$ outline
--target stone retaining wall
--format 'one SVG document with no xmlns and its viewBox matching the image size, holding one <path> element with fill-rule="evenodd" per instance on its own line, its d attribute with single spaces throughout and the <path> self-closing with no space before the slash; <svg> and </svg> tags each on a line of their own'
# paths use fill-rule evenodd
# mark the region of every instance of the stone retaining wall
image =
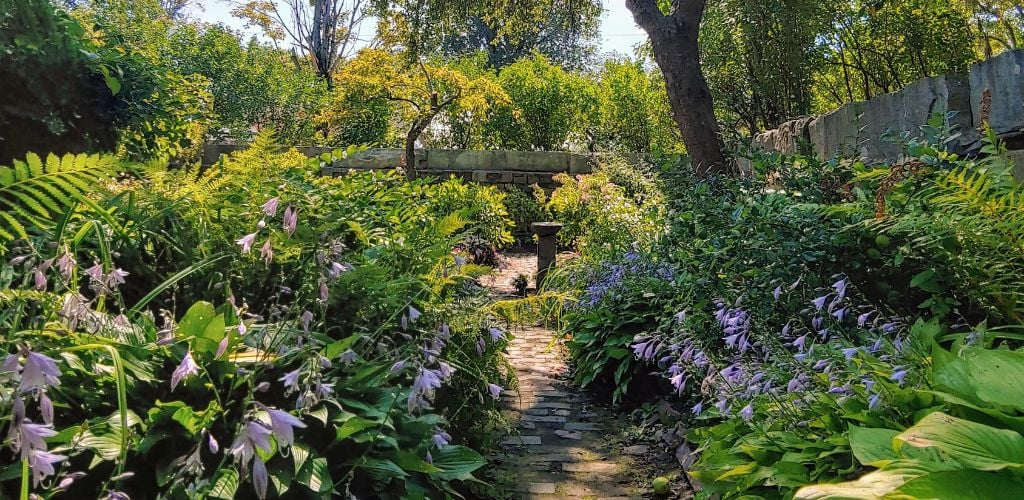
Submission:
<svg viewBox="0 0 1024 500">
<path fill-rule="evenodd" d="M 557 152 L 478 150 L 417 150 L 416 170 L 419 177 L 433 176 L 443 178 L 454 176 L 479 183 L 527 190 L 534 184 L 549 190 L 557 187 L 553 177 L 559 173 L 580 174 L 590 174 L 599 156 Z M 403 154 L 402 149 L 373 148 L 348 158 L 337 161 L 323 169 L 323 175 L 339 175 L 351 169 L 361 170 L 374 169 L 381 170 L 394 168 L 399 165 Z M 210 144 L 204 147 L 203 165 L 213 164 L 221 155 L 247 147 L 243 145 Z M 332 151 L 331 148 L 317 147 L 295 147 L 309 157 Z"/>
<path fill-rule="evenodd" d="M 1024 171 L 1024 50 L 1014 50 L 972 65 L 968 74 L 945 75 L 921 79 L 896 92 L 879 96 L 869 100 L 850 103 L 824 115 L 799 118 L 785 123 L 776 129 L 757 134 L 753 141 L 754 147 L 769 152 L 796 153 L 801 143 L 808 145 L 817 156 L 828 158 L 838 153 L 855 153 L 872 160 L 889 161 L 897 159 L 902 151 L 899 143 L 883 140 L 883 135 L 908 132 L 913 136 L 921 136 L 920 129 L 934 112 L 956 112 L 953 121 L 961 135 L 953 142 L 954 148 L 962 152 L 973 152 L 979 145 L 980 135 L 977 130 L 982 118 L 983 104 L 989 98 L 988 123 L 997 135 L 1006 142 L 1017 162 L 1019 173 Z"/>
</svg>

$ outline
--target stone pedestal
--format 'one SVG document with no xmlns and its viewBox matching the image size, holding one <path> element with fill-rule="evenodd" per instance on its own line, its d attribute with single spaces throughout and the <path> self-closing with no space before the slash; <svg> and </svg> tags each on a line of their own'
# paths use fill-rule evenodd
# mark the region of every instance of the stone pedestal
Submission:
<svg viewBox="0 0 1024 500">
<path fill-rule="evenodd" d="M 542 287 L 548 270 L 554 266 L 557 252 L 557 240 L 556 236 L 563 226 L 562 224 L 551 222 L 538 222 L 532 224 L 532 231 L 538 236 L 537 259 L 537 273 L 536 282 L 538 290 Z"/>
</svg>

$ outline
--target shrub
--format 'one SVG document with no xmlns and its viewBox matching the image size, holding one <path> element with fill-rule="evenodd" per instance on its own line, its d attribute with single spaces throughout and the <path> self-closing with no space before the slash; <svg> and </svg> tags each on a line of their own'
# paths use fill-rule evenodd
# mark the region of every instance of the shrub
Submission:
<svg viewBox="0 0 1024 500">
<path fill-rule="evenodd" d="M 645 176 L 645 172 L 642 168 L 630 166 L 622 159 L 612 158 L 597 167 L 592 175 L 573 177 L 567 174 L 559 174 L 554 178 L 560 185 L 545 203 L 545 207 L 557 221 L 565 225 L 558 235 L 564 245 L 574 247 L 585 256 L 595 258 L 620 254 L 630 249 L 648 249 L 664 230 L 664 200 L 656 182 Z"/>
</svg>

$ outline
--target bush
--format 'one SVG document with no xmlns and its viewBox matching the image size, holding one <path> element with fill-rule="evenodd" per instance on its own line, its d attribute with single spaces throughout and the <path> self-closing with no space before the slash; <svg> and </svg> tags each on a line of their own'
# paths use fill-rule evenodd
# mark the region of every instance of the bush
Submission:
<svg viewBox="0 0 1024 500">
<path fill-rule="evenodd" d="M 659 186 L 642 167 L 631 166 L 621 159 L 612 157 L 598 166 L 591 175 L 573 177 L 567 174 L 559 174 L 554 178 L 560 185 L 545 202 L 545 208 L 556 220 L 565 225 L 558 235 L 561 244 L 577 249 L 583 256 L 596 258 L 620 254 L 631 249 L 648 249 L 664 230 L 664 200 Z"/>
</svg>

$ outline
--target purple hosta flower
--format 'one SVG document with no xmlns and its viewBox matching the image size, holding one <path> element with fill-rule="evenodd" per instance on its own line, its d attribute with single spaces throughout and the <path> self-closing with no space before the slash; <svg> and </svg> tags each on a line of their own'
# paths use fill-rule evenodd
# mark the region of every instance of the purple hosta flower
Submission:
<svg viewBox="0 0 1024 500">
<path fill-rule="evenodd" d="M 858 315 L 857 322 L 858 327 L 865 327 L 867 324 L 871 315 L 875 313 L 875 311 L 869 311 Z"/>
<path fill-rule="evenodd" d="M 408 314 L 409 320 L 413 322 L 417 321 L 420 316 L 421 316 L 421 312 L 419 311 L 414 307 L 410 305 L 408 309 Z"/>
<path fill-rule="evenodd" d="M 677 322 L 681 324 L 685 322 L 686 316 L 686 309 L 675 314 L 674 317 L 675 318 Z"/>
<path fill-rule="evenodd" d="M 177 368 L 173 371 L 171 382 L 171 389 L 173 391 L 178 383 L 184 379 L 199 374 L 199 367 L 194 361 L 190 351 L 188 351 Z"/>
<path fill-rule="evenodd" d="M 286 390 L 286 394 L 290 394 L 290 393 L 299 389 L 300 368 L 292 371 L 285 374 L 281 378 L 277 379 L 282 382 Z"/>
<path fill-rule="evenodd" d="M 40 410 L 41 415 L 45 424 L 52 426 L 54 418 L 54 409 L 52 401 L 48 396 L 46 390 L 40 390 L 39 398 Z"/>
<path fill-rule="evenodd" d="M 843 278 L 834 283 L 832 287 L 835 291 L 837 295 L 837 299 L 841 299 L 845 297 L 845 294 L 847 289 L 848 283 L 845 278 Z"/>
<path fill-rule="evenodd" d="M 286 209 L 283 215 L 283 228 L 290 238 L 296 230 L 297 226 L 297 209 L 295 209 L 291 206 L 286 208 Z"/>
<path fill-rule="evenodd" d="M 826 359 L 822 359 L 817 361 L 813 366 L 812 369 L 819 371 L 825 370 L 830 366 L 830 361 Z"/>
<path fill-rule="evenodd" d="M 72 272 L 76 266 L 76 262 L 73 256 L 69 252 L 65 252 L 56 260 L 57 267 L 64 279 L 70 279 Z"/>
<path fill-rule="evenodd" d="M 775 288 L 772 293 L 774 300 L 777 301 L 779 300 L 781 296 L 782 290 L 780 285 Z"/>
<path fill-rule="evenodd" d="M 486 349 L 486 343 L 483 337 L 479 337 L 476 342 L 475 347 L 477 354 L 482 357 Z"/>
<path fill-rule="evenodd" d="M 318 381 L 315 385 L 315 392 L 316 396 L 322 399 L 325 399 L 333 395 L 334 391 L 334 383 L 323 383 L 322 381 Z"/>
<path fill-rule="evenodd" d="M 235 243 L 241 247 L 241 253 L 248 253 L 250 252 L 256 237 L 258 233 L 250 233 L 236 240 Z"/>
<path fill-rule="evenodd" d="M 55 474 L 54 464 L 58 463 L 67 459 L 67 456 L 54 454 L 41 449 L 31 449 L 28 454 L 28 460 L 32 475 L 34 486 L 38 486 L 40 482 L 48 476 Z"/>
<path fill-rule="evenodd" d="M 465 258 L 457 254 L 453 255 L 456 266 L 463 267 L 467 262 Z"/>
<path fill-rule="evenodd" d="M 16 354 L 8 354 L 0 366 L 0 374 L 9 373 L 17 373 L 21 371 L 21 368 L 19 360 L 19 356 Z"/>
<path fill-rule="evenodd" d="M 265 202 L 261 207 L 263 211 L 267 216 L 271 217 L 275 216 L 278 208 L 279 202 L 279 197 L 274 197 Z"/>
<path fill-rule="evenodd" d="M 55 491 L 59 492 L 66 491 L 76 480 L 87 475 L 83 472 L 72 472 L 74 473 L 68 474 L 61 479 L 55 489 Z"/>
<path fill-rule="evenodd" d="M 748 404 L 741 410 L 740 415 L 744 421 L 748 422 L 752 420 L 754 415 L 752 404 Z"/>
<path fill-rule="evenodd" d="M 894 347 L 897 352 L 902 353 L 904 345 L 903 343 L 903 339 L 897 336 L 893 341 L 893 345 Z"/>
<path fill-rule="evenodd" d="M 632 348 L 636 357 L 643 360 L 648 361 L 652 360 L 656 355 L 660 345 L 655 339 L 650 339 L 645 342 L 639 342 L 634 344 Z"/>
<path fill-rule="evenodd" d="M 106 284 L 109 289 L 113 289 L 120 285 L 124 284 L 126 282 L 124 278 L 131 274 L 119 268 L 112 270 L 107 276 L 106 279 Z"/>
<path fill-rule="evenodd" d="M 309 333 L 310 324 L 313 319 L 313 315 L 309 310 L 304 310 L 300 318 L 300 322 L 304 331 L 307 333 Z"/>
<path fill-rule="evenodd" d="M 883 324 L 881 328 L 882 328 L 883 332 L 888 333 L 892 333 L 898 326 L 899 325 L 895 322 L 888 322 Z"/>
<path fill-rule="evenodd" d="M 495 384 L 489 382 L 488 386 L 488 390 L 490 394 L 494 399 L 499 399 L 500 395 L 503 390 L 503 388 Z"/>
<path fill-rule="evenodd" d="M 879 405 L 880 401 L 880 394 L 874 394 L 868 397 L 868 409 L 871 410 L 875 409 Z"/>
<path fill-rule="evenodd" d="M 443 378 L 438 371 L 429 369 L 425 367 L 420 367 L 414 380 L 408 399 L 408 403 L 410 412 L 415 409 L 426 405 L 426 397 L 432 394 L 436 389 L 441 387 Z"/>
<path fill-rule="evenodd" d="M 796 361 L 800 362 L 804 362 L 807 356 L 807 353 L 798 353 L 793 356 Z"/>
<path fill-rule="evenodd" d="M 719 410 L 718 411 L 724 415 L 727 415 L 728 405 L 726 401 L 727 400 L 721 399 L 715 404 L 715 408 Z"/>
<path fill-rule="evenodd" d="M 270 388 L 270 382 L 268 381 L 262 381 L 254 388 L 254 392 L 267 392 Z"/>
<path fill-rule="evenodd" d="M 831 314 L 839 321 L 842 322 L 844 319 L 846 314 L 847 308 L 843 307 L 838 309 Z"/>
<path fill-rule="evenodd" d="M 38 389 L 44 389 L 49 386 L 57 386 L 61 384 L 59 378 L 61 373 L 54 360 L 42 354 L 29 351 L 26 356 L 21 380 L 19 384 L 19 392 L 26 392 Z"/>
<path fill-rule="evenodd" d="M 272 262 L 274 254 L 270 238 L 268 238 L 262 246 L 260 250 L 260 256 L 264 261 L 267 266 Z"/>
<path fill-rule="evenodd" d="M 396 362 L 391 366 L 390 371 L 393 375 L 399 373 L 404 370 L 405 365 L 405 361 L 404 360 L 400 360 Z"/>
<path fill-rule="evenodd" d="M 215 354 L 215 359 L 219 358 L 225 354 L 229 346 L 229 336 L 225 335 L 218 344 L 217 350 Z"/>
<path fill-rule="evenodd" d="M 829 294 L 827 294 L 816 298 L 812 300 L 812 303 L 818 311 L 822 310 L 825 306 L 826 301 L 828 300 Z"/>
<path fill-rule="evenodd" d="M 208 448 L 211 453 L 216 454 L 219 452 L 219 443 L 212 434 L 207 434 L 207 442 Z"/>
<path fill-rule="evenodd" d="M 682 394 L 685 388 L 687 380 L 686 373 L 681 370 L 670 378 L 670 382 L 679 394 Z"/>
<path fill-rule="evenodd" d="M 808 336 L 808 334 L 804 334 L 793 341 L 791 345 L 798 348 L 801 352 L 805 349 Z"/>
<path fill-rule="evenodd" d="M 875 380 L 871 379 L 865 379 L 863 382 L 866 391 L 872 391 L 874 387 L 876 384 Z"/>
<path fill-rule="evenodd" d="M 41 269 L 37 268 L 33 271 L 34 286 L 37 291 L 45 291 L 48 285 L 46 277 L 44 273 Z"/>
<path fill-rule="evenodd" d="M 856 347 L 846 348 L 842 349 L 842 353 L 845 359 L 849 360 L 853 358 L 859 352 L 860 348 Z"/>
<path fill-rule="evenodd" d="M 268 485 L 268 473 L 264 462 L 261 457 L 257 455 L 254 457 L 252 475 L 253 485 L 259 499 L 266 498 L 266 494 Z"/>
<path fill-rule="evenodd" d="M 800 375 L 791 379 L 787 384 L 787 393 L 792 393 L 803 389 L 804 385 L 803 379 Z"/>
<path fill-rule="evenodd" d="M 335 279 L 339 278 L 342 272 L 349 270 L 349 268 L 342 264 L 337 262 L 332 261 L 327 270 L 328 275 L 331 279 Z"/>
<path fill-rule="evenodd" d="M 263 423 L 256 421 L 248 421 L 243 428 L 242 432 L 236 437 L 232 445 L 229 449 L 229 453 L 234 456 L 236 460 L 244 464 L 248 463 L 255 454 L 255 450 L 258 449 L 268 453 L 273 451 L 269 439 L 273 432 Z"/>
<path fill-rule="evenodd" d="M 452 438 L 449 434 L 444 431 L 440 429 L 436 429 L 437 432 L 433 435 L 431 439 L 434 446 L 440 449 L 449 444 Z"/>
<path fill-rule="evenodd" d="M 85 274 L 90 277 L 91 280 L 96 283 L 102 283 L 104 280 L 104 273 L 102 265 L 96 262 L 93 266 L 85 270 Z"/>
<path fill-rule="evenodd" d="M 50 425 L 35 424 L 25 419 L 24 421 L 12 424 L 13 426 L 11 434 L 12 440 L 12 445 L 16 451 L 20 451 L 23 458 L 27 458 L 29 453 L 35 449 L 46 450 L 46 446 L 45 439 L 55 436 L 58 433 L 52 429 Z"/>
<path fill-rule="evenodd" d="M 791 326 L 789 322 L 786 323 L 781 331 L 781 336 L 785 338 L 786 337 L 788 337 L 791 330 Z"/>
<path fill-rule="evenodd" d="M 815 331 L 820 331 L 824 323 L 824 319 L 820 316 L 816 316 L 812 319 L 811 323 L 812 327 Z"/>
<path fill-rule="evenodd" d="M 339 360 L 341 363 L 348 364 L 354 362 L 358 357 L 357 353 L 350 349 L 340 355 Z"/>
<path fill-rule="evenodd" d="M 497 342 L 504 339 L 504 332 L 498 328 L 492 327 L 489 330 L 492 342 Z"/>
<path fill-rule="evenodd" d="M 301 420 L 287 412 L 282 410 L 270 408 L 263 408 L 269 416 L 271 429 L 279 446 L 284 447 L 291 446 L 294 442 L 294 428 L 303 428 L 308 427 Z"/>
<path fill-rule="evenodd" d="M 691 409 L 691 411 L 694 416 L 698 416 L 702 413 L 704 408 L 704 404 L 702 401 L 698 401 Z"/>
<path fill-rule="evenodd" d="M 721 371 L 720 373 L 725 379 L 729 383 L 734 385 L 738 384 L 741 380 L 743 373 L 743 369 L 737 365 L 739 364 L 733 363 Z"/>
<path fill-rule="evenodd" d="M 326 302 L 329 297 L 329 289 L 326 282 L 321 282 L 319 288 L 319 297 L 321 301 Z"/>
<path fill-rule="evenodd" d="M 441 360 L 438 364 L 438 372 L 441 376 L 442 380 L 450 378 L 453 373 L 454 373 L 455 369 L 453 368 L 447 363 Z"/>
<path fill-rule="evenodd" d="M 829 328 L 825 328 L 818 332 L 820 337 L 824 340 L 827 340 L 829 336 L 830 330 Z"/>
<path fill-rule="evenodd" d="M 890 378 L 892 380 L 896 382 L 901 386 L 902 386 L 909 371 L 901 367 L 897 367 L 894 371 Z"/>
</svg>

